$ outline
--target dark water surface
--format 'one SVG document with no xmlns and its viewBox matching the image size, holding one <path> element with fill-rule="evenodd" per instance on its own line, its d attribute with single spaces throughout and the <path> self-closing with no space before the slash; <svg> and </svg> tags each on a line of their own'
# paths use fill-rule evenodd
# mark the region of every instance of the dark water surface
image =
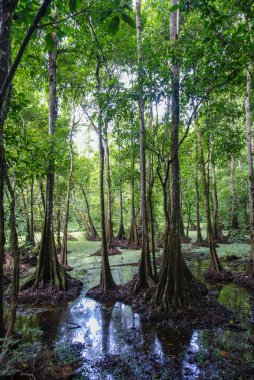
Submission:
<svg viewBox="0 0 254 380">
<path fill-rule="evenodd" d="M 147 324 L 141 322 L 139 315 L 133 313 L 130 307 L 120 303 L 102 305 L 86 297 L 84 290 L 76 301 L 63 308 L 42 310 L 35 314 L 31 311 L 31 315 L 18 315 L 17 327 L 23 328 L 24 338 L 28 341 L 38 340 L 53 346 L 62 358 L 68 357 L 72 349 L 78 351 L 82 359 L 81 364 L 76 372 L 76 378 L 85 379 L 179 379 L 210 379 L 247 378 L 247 374 L 240 373 L 228 364 L 227 355 L 232 352 L 243 362 L 247 363 L 253 360 L 253 346 L 251 342 L 253 331 L 251 320 L 250 295 L 247 291 L 233 284 L 210 289 L 214 297 L 217 295 L 219 302 L 233 309 L 247 330 L 243 332 L 218 329 L 214 331 L 200 330 L 178 330 L 166 328 L 158 329 Z M 38 329 L 42 331 L 38 335 Z"/>
</svg>

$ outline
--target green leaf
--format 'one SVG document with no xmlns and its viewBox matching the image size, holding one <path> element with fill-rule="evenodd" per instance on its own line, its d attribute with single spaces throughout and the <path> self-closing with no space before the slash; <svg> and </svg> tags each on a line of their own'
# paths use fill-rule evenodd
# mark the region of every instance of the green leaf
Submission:
<svg viewBox="0 0 254 380">
<path fill-rule="evenodd" d="M 127 3 L 123 5 L 122 8 L 122 9 L 126 9 L 130 11 L 134 10 L 133 9 L 131 5 Z"/>
<path fill-rule="evenodd" d="M 115 8 L 118 8 L 120 6 L 121 2 L 121 0 L 114 0 L 114 4 Z"/>
<path fill-rule="evenodd" d="M 111 16 L 111 15 L 113 11 L 112 9 L 109 9 L 105 11 L 103 12 L 102 12 L 101 16 L 100 21 L 103 21 L 110 16 Z"/>
<path fill-rule="evenodd" d="M 111 20 L 108 26 L 108 30 L 109 34 L 114 35 L 118 32 L 119 28 L 120 22 L 119 16 L 114 16 Z"/>
<path fill-rule="evenodd" d="M 69 2 L 69 6 L 70 12 L 76 12 L 77 8 L 77 1 L 75 0 L 70 0 Z"/>
<path fill-rule="evenodd" d="M 135 21 L 129 16 L 125 13 L 121 13 L 123 14 L 121 15 L 124 22 L 131 26 L 131 27 L 135 28 Z"/>
<path fill-rule="evenodd" d="M 76 10 L 79 11 L 81 10 L 81 0 L 76 0 Z"/>
<path fill-rule="evenodd" d="M 54 42 L 52 38 L 52 34 L 51 33 L 47 33 L 49 34 L 46 34 L 45 39 L 46 46 L 45 48 L 47 51 L 52 49 L 54 46 Z"/>
<path fill-rule="evenodd" d="M 170 12 L 174 12 L 178 10 L 180 8 L 180 4 L 174 4 L 174 5 L 170 7 Z"/>
</svg>

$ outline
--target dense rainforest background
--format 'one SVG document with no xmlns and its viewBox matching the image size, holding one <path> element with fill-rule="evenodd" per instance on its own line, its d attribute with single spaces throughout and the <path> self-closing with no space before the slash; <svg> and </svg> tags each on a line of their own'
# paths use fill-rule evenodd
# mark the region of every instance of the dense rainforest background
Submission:
<svg viewBox="0 0 254 380">
<path fill-rule="evenodd" d="M 253 351 L 254 290 L 254 211 L 253 122 L 254 2 L 250 0 L 43 0 L 0 0 L 0 378 L 64 379 L 254 379 Z"/>
</svg>

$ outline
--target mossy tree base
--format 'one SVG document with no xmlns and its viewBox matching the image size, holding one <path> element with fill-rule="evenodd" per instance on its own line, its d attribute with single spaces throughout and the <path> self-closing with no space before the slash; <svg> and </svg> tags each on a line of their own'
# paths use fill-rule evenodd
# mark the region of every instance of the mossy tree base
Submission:
<svg viewBox="0 0 254 380">
<path fill-rule="evenodd" d="M 117 246 L 112 245 L 108 248 L 108 256 L 119 255 L 123 253 L 116 247 Z M 102 247 L 101 247 L 92 255 L 95 256 L 102 256 Z"/>
<path fill-rule="evenodd" d="M 207 293 L 205 285 L 199 283 L 196 279 L 191 273 L 181 255 L 179 258 L 179 264 L 178 271 L 175 271 L 176 266 L 170 265 L 167 272 L 163 271 L 158 285 L 156 291 L 154 298 L 154 305 L 156 309 L 166 314 L 176 310 L 193 307 L 199 304 L 205 294 Z"/>
<path fill-rule="evenodd" d="M 53 305 L 57 305 L 61 302 L 68 302 L 73 300 L 78 297 L 81 291 L 83 286 L 82 282 L 76 279 L 67 276 L 68 290 L 59 290 L 56 286 L 52 286 L 49 284 L 43 288 L 28 288 L 19 292 L 19 304 L 32 304 L 34 305 L 47 304 L 49 303 Z"/>
<path fill-rule="evenodd" d="M 231 281 L 232 279 L 232 273 L 229 271 L 221 270 L 223 271 L 218 271 L 212 268 L 210 268 L 203 274 L 205 279 L 207 280 L 214 281 Z"/>
<path fill-rule="evenodd" d="M 21 291 L 31 287 L 35 289 L 40 288 L 44 288 L 50 285 L 55 287 L 60 290 L 68 290 L 68 283 L 66 274 L 64 269 L 58 261 L 55 244 L 53 232 L 48 228 L 46 222 L 45 222 L 40 248 L 39 256 L 36 270 L 33 276 L 25 282 L 21 288 Z"/>
</svg>

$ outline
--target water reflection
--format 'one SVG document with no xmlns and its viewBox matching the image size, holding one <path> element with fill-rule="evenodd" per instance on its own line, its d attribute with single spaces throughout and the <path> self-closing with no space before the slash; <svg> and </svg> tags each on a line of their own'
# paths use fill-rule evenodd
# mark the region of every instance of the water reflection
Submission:
<svg viewBox="0 0 254 380">
<path fill-rule="evenodd" d="M 215 364 L 208 361 L 206 357 L 211 349 L 226 350 L 237 350 L 242 349 L 241 357 L 245 360 L 250 360 L 251 351 L 248 345 L 248 339 L 252 339 L 251 335 L 253 331 L 249 327 L 249 331 L 243 333 L 219 330 L 213 331 L 191 330 L 188 325 L 186 330 L 178 330 L 167 328 L 157 328 L 141 321 L 139 315 L 133 312 L 131 308 L 121 303 L 109 303 L 102 305 L 86 297 L 82 292 L 80 297 L 65 308 L 44 310 L 35 315 L 19 315 L 17 322 L 17 328 L 28 327 L 25 337 L 27 341 L 41 340 L 52 345 L 66 347 L 72 345 L 77 346 L 80 354 L 83 359 L 83 363 L 78 373 L 82 377 L 90 380 L 97 379 L 153 379 L 157 378 L 174 379 L 189 379 L 212 378 L 213 374 L 220 378 L 220 368 L 215 369 Z M 249 321 L 251 313 L 249 298 L 249 293 L 233 284 L 214 289 L 214 293 L 220 302 L 234 310 L 243 321 Z M 38 334 L 38 330 L 42 330 L 42 334 Z"/>
</svg>

